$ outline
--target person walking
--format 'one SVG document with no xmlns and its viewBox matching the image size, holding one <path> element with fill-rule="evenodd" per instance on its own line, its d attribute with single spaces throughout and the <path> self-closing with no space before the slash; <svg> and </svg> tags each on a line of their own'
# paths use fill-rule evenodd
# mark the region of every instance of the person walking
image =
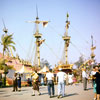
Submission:
<svg viewBox="0 0 100 100">
<path fill-rule="evenodd" d="M 100 70 L 99 68 L 97 73 L 96 71 L 96 74 L 93 76 L 96 77 L 96 86 L 97 84 L 96 88 L 97 96 L 97 100 L 100 100 Z"/>
<path fill-rule="evenodd" d="M 67 76 L 65 72 L 64 73 L 60 67 L 59 69 L 59 73 L 58 71 L 57 76 L 58 88 L 58 98 L 66 96 L 65 95 L 65 86 L 66 76 Z"/>
<path fill-rule="evenodd" d="M 88 76 L 86 72 L 86 68 L 83 68 L 82 74 L 83 82 L 83 88 L 85 92 L 87 89 L 87 84 Z"/>
<path fill-rule="evenodd" d="M 52 73 L 52 69 L 49 69 L 49 71 L 46 75 L 46 77 L 48 88 L 48 93 L 50 97 L 50 98 L 53 97 L 54 97 L 55 92 L 54 87 L 54 74 Z M 51 94 L 51 90 L 52 88 L 52 92 Z M 52 93 L 52 96 L 51 95 Z"/>
<path fill-rule="evenodd" d="M 68 84 L 71 85 L 73 84 L 73 74 L 70 72 L 68 75 Z"/>
<path fill-rule="evenodd" d="M 93 70 L 91 73 L 92 80 L 93 84 L 92 82 L 93 86 L 94 98 L 94 100 L 98 99 L 97 98 L 97 93 L 96 88 L 97 86 L 96 81 L 96 77 L 93 76 L 97 73 L 95 72 L 98 72 L 98 68 L 99 67 L 95 66 L 94 65 Z"/>
<path fill-rule="evenodd" d="M 14 73 L 13 82 L 13 92 L 14 92 L 18 90 L 18 86 L 17 77 L 17 73 Z"/>
<path fill-rule="evenodd" d="M 35 91 L 37 91 L 39 96 L 40 95 L 41 95 L 40 91 L 39 90 L 39 74 L 38 76 L 37 71 L 35 71 L 32 75 L 32 79 L 33 91 L 33 95 L 31 96 L 35 96 Z"/>
<path fill-rule="evenodd" d="M 19 74 L 17 79 L 18 83 L 18 90 L 20 93 L 21 89 L 21 74 Z"/>
<path fill-rule="evenodd" d="M 96 71 L 95 67 L 96 67 L 95 65 L 92 69 L 90 76 L 91 76 L 92 80 L 92 87 L 94 87 L 94 81 L 95 83 L 93 75 L 97 74 L 96 73 Z"/>
</svg>

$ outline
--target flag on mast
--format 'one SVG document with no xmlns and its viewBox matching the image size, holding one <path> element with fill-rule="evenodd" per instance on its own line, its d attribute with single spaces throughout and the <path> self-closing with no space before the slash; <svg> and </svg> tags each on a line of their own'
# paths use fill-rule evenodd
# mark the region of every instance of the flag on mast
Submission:
<svg viewBox="0 0 100 100">
<path fill-rule="evenodd" d="M 43 24 L 42 22 L 43 27 L 47 27 L 48 23 L 48 21 L 43 21 Z"/>
</svg>

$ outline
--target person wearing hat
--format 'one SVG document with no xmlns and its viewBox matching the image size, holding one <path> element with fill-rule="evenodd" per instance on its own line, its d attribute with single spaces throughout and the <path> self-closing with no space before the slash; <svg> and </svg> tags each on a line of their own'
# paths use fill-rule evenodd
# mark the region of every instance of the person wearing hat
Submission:
<svg viewBox="0 0 100 100">
<path fill-rule="evenodd" d="M 46 77 L 48 88 L 48 93 L 50 97 L 50 98 L 53 97 L 54 97 L 55 92 L 54 89 L 54 74 L 52 73 L 52 69 L 49 69 L 49 71 L 46 75 Z M 52 88 L 52 92 L 51 94 L 51 90 Z M 51 95 L 52 93 L 52 96 Z"/>
<path fill-rule="evenodd" d="M 65 95 L 65 82 L 67 75 L 65 72 L 64 73 L 60 67 L 59 69 L 59 73 L 58 71 L 57 76 L 58 88 L 58 98 L 66 96 Z"/>
<path fill-rule="evenodd" d="M 39 90 L 39 74 L 38 76 L 37 71 L 35 71 L 32 75 L 32 79 L 33 91 L 33 95 L 31 96 L 35 96 L 35 91 L 37 91 L 39 96 L 40 95 L 41 95 L 40 91 Z"/>
</svg>

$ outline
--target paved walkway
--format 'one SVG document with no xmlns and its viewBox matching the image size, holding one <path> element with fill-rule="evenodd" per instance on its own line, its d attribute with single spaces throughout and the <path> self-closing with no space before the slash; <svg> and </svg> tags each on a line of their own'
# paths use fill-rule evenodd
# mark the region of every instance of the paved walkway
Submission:
<svg viewBox="0 0 100 100">
<path fill-rule="evenodd" d="M 36 91 L 36 96 L 31 96 L 32 94 L 32 87 L 22 87 L 22 91 L 20 92 L 12 92 L 12 87 L 6 88 L 0 88 L 0 100 L 55 100 L 59 99 L 57 97 L 57 86 L 55 86 L 55 97 L 51 98 L 49 98 L 47 91 L 47 86 L 42 86 L 41 85 L 40 90 L 42 94 L 42 95 L 39 96 Z M 93 90 L 91 87 L 91 84 L 88 84 L 88 89 L 87 91 L 83 91 L 83 87 L 81 83 L 76 85 L 75 84 L 71 86 L 66 86 L 66 96 L 64 98 L 60 98 L 60 99 L 65 100 L 93 100 L 93 95 L 94 97 Z"/>
</svg>

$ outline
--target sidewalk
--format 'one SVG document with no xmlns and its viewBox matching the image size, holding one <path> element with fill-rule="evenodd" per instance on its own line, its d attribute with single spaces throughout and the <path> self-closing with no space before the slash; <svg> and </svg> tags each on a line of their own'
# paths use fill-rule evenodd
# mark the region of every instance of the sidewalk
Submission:
<svg viewBox="0 0 100 100">
<path fill-rule="evenodd" d="M 12 87 L 8 88 L 0 88 L 0 100 L 55 100 L 59 99 L 57 97 L 57 86 L 55 86 L 55 97 L 51 98 L 49 98 L 47 90 L 47 86 L 41 86 L 40 88 L 40 92 L 43 94 L 39 96 L 36 91 L 36 96 L 31 96 L 32 94 L 32 87 L 22 87 L 22 91 L 20 92 L 12 92 Z M 64 98 L 60 98 L 60 99 L 65 100 L 93 100 L 93 95 L 94 97 L 93 90 L 91 87 L 91 84 L 88 84 L 88 90 L 86 91 L 83 90 L 83 84 L 80 83 L 80 84 L 75 85 L 75 84 L 71 86 L 66 86 L 66 92 L 65 90 L 66 96 Z"/>
</svg>

